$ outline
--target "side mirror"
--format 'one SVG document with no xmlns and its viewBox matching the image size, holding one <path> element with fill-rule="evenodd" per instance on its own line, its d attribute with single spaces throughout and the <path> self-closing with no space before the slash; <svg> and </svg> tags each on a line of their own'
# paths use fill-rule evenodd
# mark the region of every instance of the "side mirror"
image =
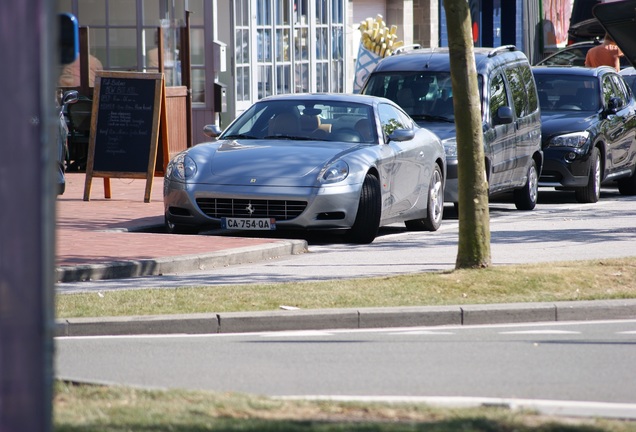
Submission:
<svg viewBox="0 0 636 432">
<path fill-rule="evenodd" d="M 392 133 L 388 135 L 389 141 L 395 141 L 399 142 L 412 140 L 415 136 L 415 133 L 413 129 L 397 129 L 392 132 Z"/>
<path fill-rule="evenodd" d="M 607 112 L 610 114 L 616 114 L 620 108 L 624 106 L 623 100 L 619 97 L 614 97 L 609 100 Z"/>
<path fill-rule="evenodd" d="M 203 127 L 203 133 L 207 136 L 211 138 L 217 138 L 222 132 L 222 130 L 215 124 L 210 124 Z"/>
<path fill-rule="evenodd" d="M 77 19 L 74 15 L 67 13 L 61 13 L 59 16 L 59 37 L 58 41 L 60 57 L 60 63 L 64 65 L 72 63 L 77 59 L 79 51 L 79 28 Z"/>
<path fill-rule="evenodd" d="M 492 120 L 495 125 L 505 124 L 509 124 L 513 122 L 513 116 L 512 109 L 507 106 L 503 106 L 498 109 L 495 119 Z"/>
</svg>

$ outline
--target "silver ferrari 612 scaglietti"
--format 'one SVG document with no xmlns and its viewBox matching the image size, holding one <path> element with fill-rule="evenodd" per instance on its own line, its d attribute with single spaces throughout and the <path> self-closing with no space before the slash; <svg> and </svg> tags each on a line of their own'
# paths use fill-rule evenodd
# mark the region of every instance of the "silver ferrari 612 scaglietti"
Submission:
<svg viewBox="0 0 636 432">
<path fill-rule="evenodd" d="M 369 243 L 375 239 L 380 226 L 403 221 L 409 230 L 438 230 L 443 214 L 443 194 L 446 170 L 444 149 L 438 137 L 426 129 L 418 127 L 404 111 L 388 99 L 359 95 L 331 94 L 296 94 L 272 96 L 258 101 L 231 123 L 222 134 L 216 127 L 205 127 L 216 140 L 196 145 L 177 155 L 168 163 L 164 183 L 165 226 L 170 233 L 196 232 L 214 226 L 230 230 L 272 230 L 276 229 L 345 230 L 348 242 Z"/>
</svg>

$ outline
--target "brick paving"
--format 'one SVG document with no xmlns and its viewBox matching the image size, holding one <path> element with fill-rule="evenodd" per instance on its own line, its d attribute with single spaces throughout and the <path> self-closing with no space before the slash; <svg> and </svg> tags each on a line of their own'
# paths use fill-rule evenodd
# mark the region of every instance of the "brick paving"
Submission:
<svg viewBox="0 0 636 432">
<path fill-rule="evenodd" d="M 83 201 L 86 177 L 84 173 L 67 173 L 67 183 L 65 193 L 57 198 L 56 247 L 56 263 L 57 267 L 108 263 L 108 262 L 172 257 L 215 252 L 250 246 L 279 242 L 277 239 L 219 236 L 187 235 L 173 235 L 143 232 L 129 232 L 150 227 L 160 227 L 163 223 L 163 201 L 162 197 L 163 179 L 159 177 L 154 178 L 150 202 L 144 202 L 146 179 L 110 178 L 111 190 L 111 199 L 104 198 L 104 183 L 102 178 L 93 178 L 89 200 Z"/>
</svg>

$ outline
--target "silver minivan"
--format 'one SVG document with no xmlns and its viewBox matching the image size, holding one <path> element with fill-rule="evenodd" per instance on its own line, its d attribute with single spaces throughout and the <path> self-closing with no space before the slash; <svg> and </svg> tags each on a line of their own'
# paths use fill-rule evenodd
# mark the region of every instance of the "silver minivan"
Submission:
<svg viewBox="0 0 636 432">
<path fill-rule="evenodd" d="M 532 210 L 536 205 L 538 193 L 538 181 L 543 162 L 541 146 L 541 124 L 537 90 L 527 57 L 513 46 L 503 46 L 498 48 L 474 48 L 482 115 L 486 173 L 491 196 L 505 192 L 513 192 L 516 208 L 522 210 Z M 432 48 L 427 49 L 415 49 L 390 56 L 380 61 L 363 86 L 361 93 L 388 98 L 396 102 L 420 125 L 436 133 L 444 144 L 448 169 L 444 202 L 458 203 L 457 152 L 449 53 L 447 48 Z"/>
</svg>

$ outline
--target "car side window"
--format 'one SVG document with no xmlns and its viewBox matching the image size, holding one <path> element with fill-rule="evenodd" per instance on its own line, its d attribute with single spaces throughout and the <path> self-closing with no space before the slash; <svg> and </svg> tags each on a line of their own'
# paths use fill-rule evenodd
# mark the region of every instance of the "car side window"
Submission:
<svg viewBox="0 0 636 432">
<path fill-rule="evenodd" d="M 629 93 L 624 82 L 618 75 L 613 75 L 612 73 L 611 78 L 612 80 L 616 89 L 616 93 L 623 101 L 625 104 L 629 99 Z"/>
<path fill-rule="evenodd" d="M 615 96 L 615 92 L 611 82 L 610 76 L 606 75 L 603 78 L 602 82 L 603 96 L 603 103 L 606 108 L 609 104 L 610 99 Z"/>
<path fill-rule="evenodd" d="M 383 132 L 388 135 L 397 129 L 413 129 L 413 121 L 405 113 L 388 104 L 384 103 L 379 105 L 379 116 Z"/>
<path fill-rule="evenodd" d="M 525 85 L 521 77 L 515 68 L 508 68 L 504 70 L 511 88 L 516 117 L 519 118 L 526 116 L 528 113 Z"/>
<path fill-rule="evenodd" d="M 496 74 L 491 80 L 489 92 L 490 92 L 489 98 L 490 104 L 490 113 L 491 119 L 495 119 L 497 115 L 498 110 L 500 107 L 509 106 L 508 96 L 506 90 L 505 82 L 501 74 Z"/>
</svg>

